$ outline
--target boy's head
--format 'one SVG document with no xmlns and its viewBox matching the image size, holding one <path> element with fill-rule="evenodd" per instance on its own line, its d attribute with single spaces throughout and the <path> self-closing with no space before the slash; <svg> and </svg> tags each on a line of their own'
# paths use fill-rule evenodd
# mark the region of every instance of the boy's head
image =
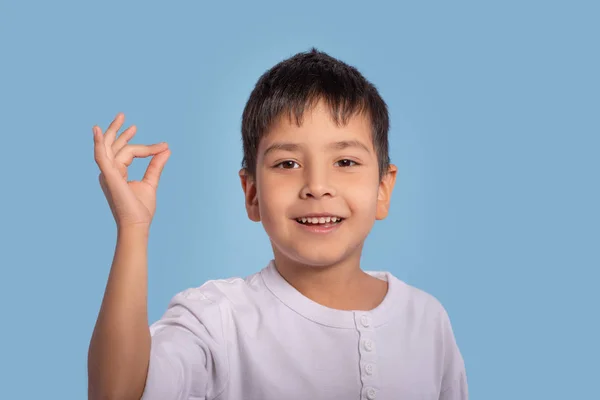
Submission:
<svg viewBox="0 0 600 400">
<path fill-rule="evenodd" d="M 253 90 L 243 113 L 242 132 L 244 151 L 243 165 L 240 175 L 245 195 L 247 212 L 252 221 L 261 221 L 271 240 L 276 259 L 285 259 L 298 264 L 320 266 L 331 265 L 360 255 L 363 243 L 375 220 L 386 218 L 397 169 L 389 163 L 388 140 L 389 119 L 386 104 L 372 85 L 355 68 L 314 49 L 308 53 L 300 53 L 274 66 L 261 77 Z"/>
<path fill-rule="evenodd" d="M 298 125 L 302 123 L 304 113 L 321 100 L 325 101 L 336 124 L 345 125 L 350 117 L 361 113 L 370 120 L 372 141 L 377 153 L 380 177 L 386 174 L 390 163 L 388 145 L 389 117 L 387 107 L 374 85 L 367 81 L 357 69 L 313 48 L 310 52 L 300 53 L 276 65 L 262 75 L 255 86 L 245 107 L 242 119 L 243 158 L 242 166 L 251 177 L 255 176 L 258 147 L 261 140 L 270 130 L 275 122 L 282 117 L 288 117 Z"/>
</svg>

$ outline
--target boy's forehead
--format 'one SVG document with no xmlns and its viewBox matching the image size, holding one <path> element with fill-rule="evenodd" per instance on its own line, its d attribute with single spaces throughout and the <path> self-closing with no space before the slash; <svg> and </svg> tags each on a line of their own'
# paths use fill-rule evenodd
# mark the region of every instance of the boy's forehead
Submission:
<svg viewBox="0 0 600 400">
<path fill-rule="evenodd" d="M 298 141 L 325 142 L 335 140 L 360 140 L 364 141 L 366 145 L 371 145 L 372 129 L 369 116 L 359 112 L 350 115 L 346 121 L 342 121 L 341 118 L 336 122 L 332 108 L 320 100 L 318 103 L 311 107 L 305 110 L 298 120 L 293 113 L 284 112 L 273 122 L 260 141 L 259 148 L 266 146 L 268 143 L 281 140 L 292 141 Z"/>
</svg>

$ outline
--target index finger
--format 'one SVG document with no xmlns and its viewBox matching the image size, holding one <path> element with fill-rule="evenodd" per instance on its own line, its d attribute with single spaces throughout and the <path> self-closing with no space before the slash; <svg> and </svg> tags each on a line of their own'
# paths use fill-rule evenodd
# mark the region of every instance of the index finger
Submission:
<svg viewBox="0 0 600 400">
<path fill-rule="evenodd" d="M 168 148 L 167 144 L 164 142 L 150 145 L 143 145 L 137 144 L 124 146 L 117 154 L 115 157 L 116 161 L 128 166 L 132 163 L 134 158 L 144 158 L 158 153 Z"/>
</svg>

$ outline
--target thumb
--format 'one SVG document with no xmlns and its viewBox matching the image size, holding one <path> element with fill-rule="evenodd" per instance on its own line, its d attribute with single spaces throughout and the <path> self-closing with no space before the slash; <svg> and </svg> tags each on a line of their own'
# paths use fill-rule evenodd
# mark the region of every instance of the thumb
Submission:
<svg viewBox="0 0 600 400">
<path fill-rule="evenodd" d="M 170 148 L 153 156 L 147 168 L 142 181 L 146 182 L 156 189 L 158 186 L 159 180 L 165 165 L 171 153 Z"/>
</svg>

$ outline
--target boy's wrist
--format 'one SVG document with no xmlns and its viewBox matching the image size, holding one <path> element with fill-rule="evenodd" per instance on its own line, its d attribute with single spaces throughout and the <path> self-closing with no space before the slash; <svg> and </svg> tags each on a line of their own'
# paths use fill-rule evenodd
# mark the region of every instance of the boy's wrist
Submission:
<svg viewBox="0 0 600 400">
<path fill-rule="evenodd" d="M 117 236 L 120 237 L 132 237 L 130 236 L 149 238 L 150 226 L 148 225 L 131 225 L 129 226 L 121 226 L 117 228 Z"/>
</svg>

